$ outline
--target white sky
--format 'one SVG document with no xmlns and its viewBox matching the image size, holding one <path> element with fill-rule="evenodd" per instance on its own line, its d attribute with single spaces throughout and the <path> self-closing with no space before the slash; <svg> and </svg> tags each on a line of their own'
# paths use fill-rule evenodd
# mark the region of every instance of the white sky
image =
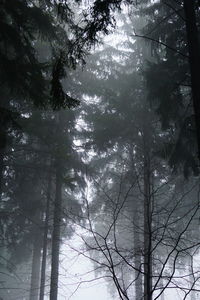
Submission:
<svg viewBox="0 0 200 300">
<path fill-rule="evenodd" d="M 113 299 L 107 290 L 106 281 L 102 279 L 95 280 L 95 275 L 93 271 L 94 266 L 90 260 L 80 255 L 74 250 L 70 248 L 70 245 L 78 250 L 79 250 L 81 246 L 81 242 L 79 237 L 75 235 L 76 236 L 69 241 L 62 245 L 60 259 L 61 261 L 59 283 L 59 295 L 58 300 L 113 300 L 117 300 L 116 297 Z M 79 286 L 78 286 L 81 281 L 86 281 Z M 91 282 L 85 282 L 89 280 Z"/>
<path fill-rule="evenodd" d="M 117 300 L 119 299 L 116 295 L 114 299 L 109 293 L 107 288 L 108 286 L 105 279 L 99 279 L 95 280 L 95 275 L 93 271 L 94 266 L 90 260 L 81 255 L 77 255 L 76 250 L 70 248 L 72 247 L 76 249 L 81 252 L 82 243 L 79 237 L 75 235 L 76 236 L 62 245 L 60 258 L 61 262 L 60 266 L 59 285 L 59 289 L 58 300 Z M 180 300 L 184 297 L 180 290 L 172 288 L 170 288 L 165 291 L 165 300 L 172 300 L 170 299 Z M 187 298 L 188 300 L 193 299 L 192 292 Z M 195 258 L 199 261 L 199 255 Z M 85 281 L 80 285 L 79 287 L 79 283 L 83 281 Z M 163 299 L 160 295 L 159 299 L 162 300 Z M 80 235 L 83 232 L 80 230 Z M 156 297 L 156 292 L 153 296 Z M 187 282 L 184 283 L 187 285 Z"/>
</svg>

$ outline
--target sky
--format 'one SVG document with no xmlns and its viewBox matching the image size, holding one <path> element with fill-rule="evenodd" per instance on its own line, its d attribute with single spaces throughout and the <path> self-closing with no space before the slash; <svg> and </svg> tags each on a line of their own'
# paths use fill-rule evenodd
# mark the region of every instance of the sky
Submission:
<svg viewBox="0 0 200 300">
<path fill-rule="evenodd" d="M 66 241 L 63 245 L 61 249 L 60 260 L 61 260 L 59 280 L 59 295 L 58 300 L 85 300 L 83 299 L 92 300 L 114 300 L 107 290 L 107 284 L 105 279 L 95 279 L 95 275 L 93 271 L 94 267 L 92 262 L 87 258 L 82 255 L 78 255 L 78 251 L 82 248 L 82 243 L 76 234 L 70 241 Z M 72 247 L 76 249 L 76 250 L 70 248 Z M 80 282 L 84 282 L 83 283 L 79 285 Z M 98 277 L 102 277 L 99 274 Z"/>
<path fill-rule="evenodd" d="M 74 235 L 74 236 L 70 241 L 66 240 L 63 244 L 61 248 L 60 257 L 61 265 L 60 263 L 59 282 L 59 293 L 58 300 L 118 300 L 117 295 L 113 298 L 108 291 L 108 287 L 109 283 L 104 279 L 95 279 L 94 266 L 90 259 L 85 257 L 78 253 L 83 251 L 83 244 L 80 238 L 81 234 L 85 233 L 80 229 L 78 233 Z M 170 288 L 165 291 L 165 295 L 164 299 L 167 300 L 175 299 L 176 300 L 183 299 L 183 295 L 178 289 Z M 187 297 L 188 300 L 193 299 L 192 294 Z M 199 260 L 199 255 L 197 255 L 195 259 Z M 160 295 L 159 299 L 162 300 L 163 299 Z M 185 283 L 187 286 L 187 277 Z M 156 297 L 156 292 L 153 296 Z M 101 275 L 98 275 L 99 278 Z"/>
</svg>

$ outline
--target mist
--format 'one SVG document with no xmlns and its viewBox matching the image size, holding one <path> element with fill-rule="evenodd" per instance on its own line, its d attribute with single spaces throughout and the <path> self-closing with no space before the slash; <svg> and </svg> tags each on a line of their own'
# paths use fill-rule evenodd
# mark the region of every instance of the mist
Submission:
<svg viewBox="0 0 200 300">
<path fill-rule="evenodd" d="M 93 1 L 5 0 L 0 5 L 0 82 L 1 86 L 0 115 L 0 300 L 114 300 L 181 300 L 200 299 L 200 254 L 199 250 L 200 190 L 199 172 L 200 150 L 200 65 L 199 30 L 200 11 L 198 1 L 98 0 Z"/>
</svg>

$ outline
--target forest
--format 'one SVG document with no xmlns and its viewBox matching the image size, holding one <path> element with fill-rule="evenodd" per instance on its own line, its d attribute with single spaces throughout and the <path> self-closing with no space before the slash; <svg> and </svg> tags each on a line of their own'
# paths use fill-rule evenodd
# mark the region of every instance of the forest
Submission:
<svg viewBox="0 0 200 300">
<path fill-rule="evenodd" d="M 200 300 L 200 87 L 200 0 L 0 0 L 0 84 L 1 88 L 0 107 L 0 300 L 159 300 Z M 93 296 L 77 296 L 84 286 L 95 291 Z"/>
</svg>

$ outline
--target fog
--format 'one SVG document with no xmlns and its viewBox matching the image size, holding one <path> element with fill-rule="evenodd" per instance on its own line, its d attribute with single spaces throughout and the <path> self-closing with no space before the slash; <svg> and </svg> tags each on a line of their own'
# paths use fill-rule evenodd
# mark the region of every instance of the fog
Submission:
<svg viewBox="0 0 200 300">
<path fill-rule="evenodd" d="M 196 300 L 200 298 L 200 248 L 199 235 L 200 213 L 200 87 L 199 2 L 195 0 L 166 1 L 96 0 L 89 1 L 33 0 L 8 0 L 0 2 L 0 84 L 1 88 L 0 109 L 0 300 L 151 300 Z"/>
</svg>

